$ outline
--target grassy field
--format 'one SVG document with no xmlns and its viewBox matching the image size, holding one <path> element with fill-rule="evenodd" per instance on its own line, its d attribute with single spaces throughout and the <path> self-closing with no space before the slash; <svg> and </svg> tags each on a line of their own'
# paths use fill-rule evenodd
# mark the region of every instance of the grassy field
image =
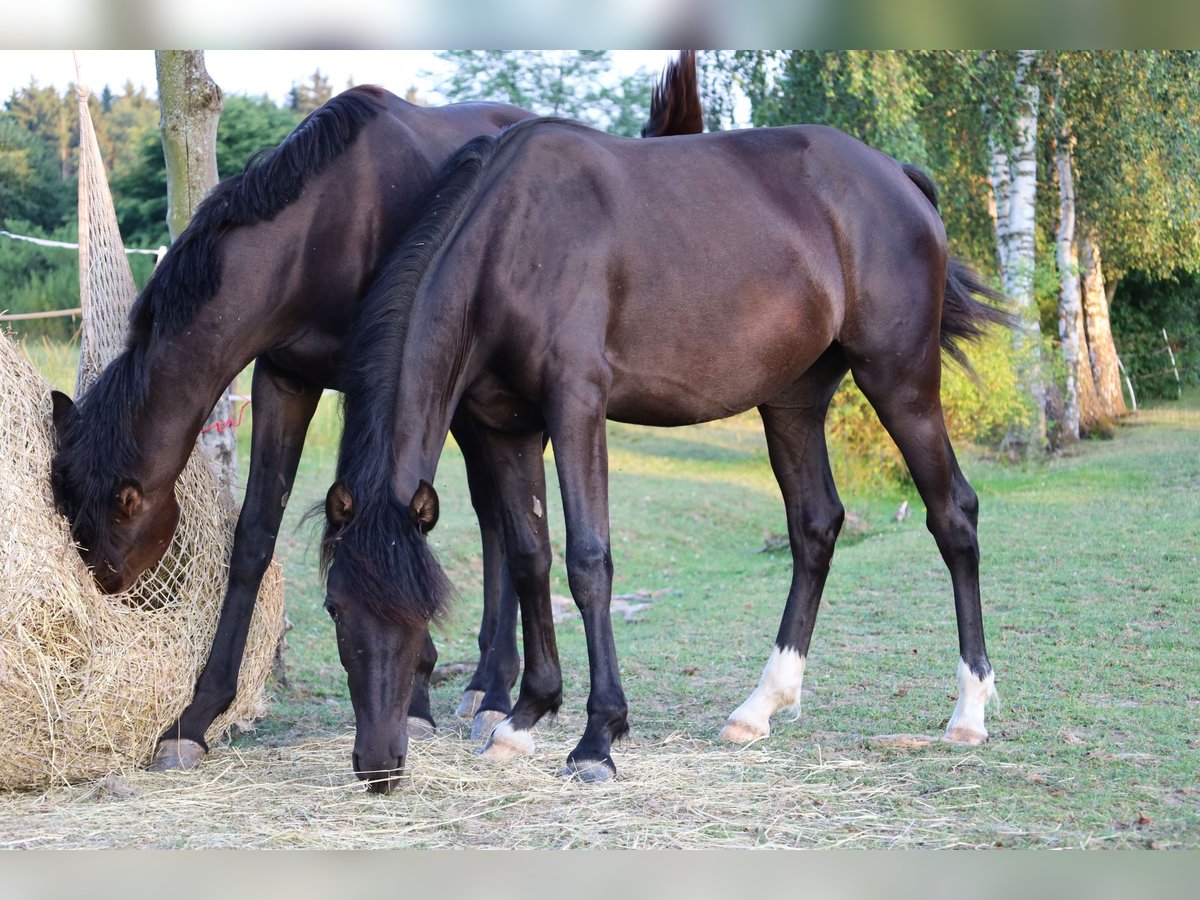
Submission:
<svg viewBox="0 0 1200 900">
<path fill-rule="evenodd" d="M 453 712 L 466 676 L 446 679 L 433 692 L 442 735 L 413 749 L 410 784 L 387 799 L 364 794 L 348 769 L 353 717 L 314 562 L 315 532 L 299 524 L 300 513 L 323 497 L 333 472 L 337 427 L 334 398 L 326 397 L 294 491 L 279 549 L 288 579 L 288 686 L 272 685 L 272 709 L 255 730 L 217 748 L 199 771 L 161 776 L 126 772 L 98 784 L 0 798 L 0 846 L 717 846 L 930 846 L 1193 847 L 1200 843 L 1200 737 L 1195 726 L 1200 688 L 1193 652 L 1200 634 L 1200 395 L 1132 416 L 1115 436 L 1043 462 L 1018 467 L 964 452 L 963 467 L 980 494 L 984 610 L 1001 703 L 988 711 L 992 742 L 979 748 L 894 744 L 877 737 L 898 732 L 937 736 L 953 707 L 957 654 L 951 586 L 912 489 L 843 498 L 857 520 L 838 546 L 809 658 L 800 720 L 774 723 L 769 739 L 737 751 L 714 742 L 725 717 L 753 687 L 771 646 L 790 578 L 790 556 L 763 548 L 785 525 L 756 417 L 672 431 L 610 425 L 615 592 L 663 591 L 633 619 L 614 618 L 633 734 L 614 751 L 620 778 L 600 788 L 563 783 L 554 775 L 583 726 L 587 661 L 578 617 L 558 626 L 566 682 L 563 714 L 543 727 L 534 756 L 500 768 L 477 760 Z M 461 595 L 437 639 L 442 663 L 473 663 L 481 581 L 476 528 L 467 498 L 461 458 L 451 445 L 437 474 L 443 517 L 431 540 Z M 566 594 L 560 507 L 552 487 L 556 593 Z M 915 508 L 907 521 L 891 521 L 903 499 Z"/>
</svg>

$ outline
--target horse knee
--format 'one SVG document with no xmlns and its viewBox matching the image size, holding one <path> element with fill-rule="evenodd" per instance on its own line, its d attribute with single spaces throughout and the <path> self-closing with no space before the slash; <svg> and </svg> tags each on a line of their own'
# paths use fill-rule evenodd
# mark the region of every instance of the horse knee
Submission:
<svg viewBox="0 0 1200 900">
<path fill-rule="evenodd" d="M 530 596 L 530 591 L 535 591 L 541 586 L 548 584 L 551 565 L 551 559 L 548 547 L 533 545 L 517 548 L 509 557 L 510 574 L 518 596 Z"/>
<path fill-rule="evenodd" d="M 609 545 L 598 542 L 568 547 L 567 557 L 568 579 L 577 603 L 586 598 L 594 591 L 603 591 L 605 585 L 611 583 L 613 569 Z"/>
</svg>

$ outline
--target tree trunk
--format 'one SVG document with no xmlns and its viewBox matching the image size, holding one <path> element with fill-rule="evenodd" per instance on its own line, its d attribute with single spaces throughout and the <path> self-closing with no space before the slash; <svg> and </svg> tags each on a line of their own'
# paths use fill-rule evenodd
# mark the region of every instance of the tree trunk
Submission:
<svg viewBox="0 0 1200 900">
<path fill-rule="evenodd" d="M 1106 417 L 1119 417 L 1128 413 L 1122 392 L 1120 371 L 1109 319 L 1109 297 L 1103 277 L 1098 239 L 1094 233 L 1089 233 L 1082 243 L 1083 269 L 1083 304 L 1087 336 L 1091 355 L 1091 362 L 1101 409 Z"/>
<path fill-rule="evenodd" d="M 1075 197 L 1073 175 L 1072 149 L 1074 141 L 1067 123 L 1062 121 L 1055 143 L 1055 159 L 1059 185 L 1060 209 L 1059 223 L 1056 238 L 1056 255 L 1060 286 L 1059 307 L 1059 333 L 1066 375 L 1063 391 L 1063 420 L 1059 425 L 1059 442 L 1063 445 L 1078 442 L 1080 435 L 1080 360 L 1086 357 L 1086 342 L 1079 328 L 1082 318 L 1081 292 L 1075 244 Z M 1062 114 L 1057 96 L 1054 104 L 1056 113 Z"/>
<path fill-rule="evenodd" d="M 196 207 L 217 182 L 216 143 L 217 125 L 223 107 L 222 92 L 206 71 L 203 51 L 155 50 L 161 116 L 160 122 L 168 182 L 168 230 L 173 241 L 186 227 Z M 233 427 L 231 390 L 226 390 L 210 415 L 198 440 L 213 462 L 220 482 L 232 493 L 237 482 L 236 440 Z"/>
<path fill-rule="evenodd" d="M 1012 427 L 1004 442 L 1007 446 L 1021 453 L 1046 447 L 1045 387 L 1041 354 L 1041 335 L 1034 290 L 1036 222 L 1036 139 L 1040 91 L 1033 69 L 1038 51 L 1020 51 L 1015 75 L 1019 105 L 1014 131 L 1014 145 L 1007 150 L 997 142 L 993 144 L 992 185 L 997 201 L 997 239 L 1005 293 L 1011 299 L 1018 322 L 1013 333 L 1018 381 L 1030 404 L 1030 424 Z"/>
<path fill-rule="evenodd" d="M 1082 302 L 1076 308 L 1077 322 L 1075 331 L 1080 337 L 1080 353 L 1077 362 L 1077 378 L 1079 389 L 1080 433 L 1082 438 L 1106 426 L 1106 420 L 1110 418 L 1105 413 L 1101 404 L 1091 363 L 1091 353 L 1088 345 L 1085 321 Z M 1074 255 L 1078 261 L 1078 252 L 1076 248 Z"/>
</svg>

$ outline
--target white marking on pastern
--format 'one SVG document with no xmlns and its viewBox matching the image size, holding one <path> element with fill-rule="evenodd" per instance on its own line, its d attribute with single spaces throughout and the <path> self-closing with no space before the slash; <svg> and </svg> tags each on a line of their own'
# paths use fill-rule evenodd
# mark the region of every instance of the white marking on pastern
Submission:
<svg viewBox="0 0 1200 900">
<path fill-rule="evenodd" d="M 770 732 L 769 719 L 774 713 L 785 709 L 794 711 L 794 719 L 799 717 L 801 690 L 806 660 L 794 649 L 775 646 L 763 671 L 758 685 L 745 702 L 734 711 L 719 735 L 720 739 L 731 742 L 744 743 L 767 736 Z"/>
<path fill-rule="evenodd" d="M 960 659 L 957 667 L 958 699 L 944 736 L 946 740 L 966 744 L 980 744 L 987 740 L 988 734 L 985 724 L 985 709 L 988 701 L 997 697 L 994 685 L 994 674 L 991 670 L 982 679 L 975 675 L 964 660 Z"/>
</svg>

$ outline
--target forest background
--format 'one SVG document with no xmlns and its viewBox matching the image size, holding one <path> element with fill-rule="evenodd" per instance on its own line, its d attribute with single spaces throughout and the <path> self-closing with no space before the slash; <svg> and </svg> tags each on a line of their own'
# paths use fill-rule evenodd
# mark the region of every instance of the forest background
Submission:
<svg viewBox="0 0 1200 900">
<path fill-rule="evenodd" d="M 1009 297 L 1020 324 L 1011 334 L 994 334 L 971 351 L 972 374 L 949 367 L 942 394 L 954 440 L 1015 457 L 1068 446 L 1082 437 L 1105 436 L 1136 401 L 1173 397 L 1200 378 L 1200 76 L 1200 54 L 1184 51 L 1041 51 L 1011 52 L 889 51 L 723 51 L 698 54 L 708 129 L 810 122 L 832 125 L 899 159 L 920 166 L 934 176 L 952 252 L 968 260 Z M 571 116 L 619 134 L 636 135 L 648 111 L 653 72 L 613 77 L 611 55 L 595 51 L 455 51 L 440 54 L 450 73 L 406 88 L 406 99 L 421 104 L 431 92 L 450 99 L 500 99 L 546 114 Z M 0 232 L 68 243 L 76 241 L 75 204 L 78 133 L 73 89 L 31 83 L 8 97 L 0 114 Z M 128 82 L 93 90 L 91 108 L 126 246 L 151 249 L 167 243 L 166 187 L 157 98 Z M 280 104 L 265 96 L 225 95 L 218 131 L 218 167 L 221 178 L 239 172 L 256 151 L 276 143 L 336 89 L 318 69 Z M 0 308 L 18 314 L 78 306 L 77 256 L 68 250 L 0 236 Z M 906 480 L 902 461 L 851 382 L 846 383 L 830 417 L 831 449 L 839 469 L 860 485 Z M 10 323 L 25 339 L 69 341 L 78 323 L 69 317 Z M 149 276 L 155 258 L 139 254 L 130 258 L 139 285 Z"/>
</svg>

